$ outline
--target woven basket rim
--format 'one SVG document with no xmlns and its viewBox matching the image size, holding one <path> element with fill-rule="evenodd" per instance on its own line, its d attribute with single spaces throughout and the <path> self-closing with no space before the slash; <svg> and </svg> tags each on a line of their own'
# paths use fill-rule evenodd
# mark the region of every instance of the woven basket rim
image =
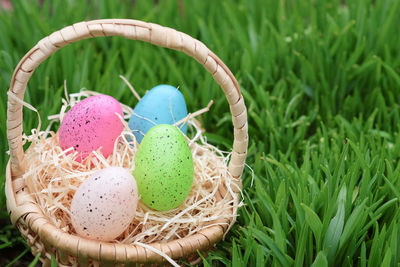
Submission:
<svg viewBox="0 0 400 267">
<path fill-rule="evenodd" d="M 148 262 L 161 262 L 166 259 L 151 250 L 136 245 L 101 242 L 84 238 L 66 233 L 51 224 L 41 210 L 28 190 L 22 177 L 25 167 L 24 152 L 22 146 L 22 102 L 27 84 L 36 67 L 53 53 L 62 47 L 74 42 L 84 39 L 101 36 L 122 36 L 129 39 L 145 41 L 155 45 L 181 51 L 197 60 L 209 72 L 224 91 L 230 107 L 234 129 L 234 137 L 233 150 L 228 169 L 232 176 L 240 181 L 244 166 L 247 152 L 248 136 L 247 115 L 246 108 L 238 83 L 229 68 L 212 52 L 201 42 L 181 32 L 155 24 L 135 20 L 119 19 L 106 19 L 76 23 L 55 32 L 39 41 L 21 60 L 17 66 L 12 77 L 9 92 L 7 116 L 7 134 L 10 150 L 10 160 L 6 169 L 6 189 L 7 207 L 13 224 L 17 226 L 31 247 L 34 254 L 41 252 L 43 261 L 48 263 L 52 253 L 56 252 L 58 261 L 63 264 L 70 264 L 70 256 L 76 257 L 81 266 L 85 266 L 91 261 L 116 263 L 131 262 L 143 263 Z M 221 223 L 201 230 L 193 235 L 165 243 L 154 243 L 150 245 L 174 259 L 178 259 L 208 248 L 219 241 L 227 230 L 230 220 L 225 218 L 213 223 Z M 218 192 L 219 197 L 225 196 L 227 192 L 225 185 L 220 185 Z M 236 209 L 232 207 L 232 212 L 236 215 Z"/>
</svg>

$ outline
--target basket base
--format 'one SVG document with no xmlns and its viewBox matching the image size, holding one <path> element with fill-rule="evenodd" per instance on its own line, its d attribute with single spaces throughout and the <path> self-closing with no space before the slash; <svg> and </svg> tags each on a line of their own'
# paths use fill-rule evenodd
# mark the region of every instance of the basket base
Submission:
<svg viewBox="0 0 400 267">
<path fill-rule="evenodd" d="M 12 181 L 10 164 L 8 164 L 6 170 L 6 187 L 7 207 L 12 221 L 30 247 L 33 255 L 41 254 L 40 260 L 44 266 L 51 266 L 51 258 L 55 256 L 57 262 L 59 267 L 70 266 L 89 266 L 136 266 L 136 263 L 141 264 L 162 265 L 166 263 L 165 259 L 151 251 L 140 247 L 143 257 L 138 254 L 128 256 L 128 252 L 136 251 L 135 245 L 127 245 L 121 258 L 117 258 L 122 254 L 103 255 L 102 252 L 108 251 L 117 252 L 117 247 L 122 244 L 106 243 L 101 243 L 91 240 L 84 239 L 77 236 L 68 234 L 52 225 L 36 204 L 23 183 L 23 178 L 15 178 Z M 221 220 L 221 225 L 217 225 L 207 228 L 192 236 L 172 241 L 165 244 L 152 244 L 153 247 L 162 251 L 166 251 L 171 250 L 171 254 L 167 252 L 171 258 L 175 260 L 184 259 L 193 266 L 201 263 L 201 258 L 198 253 L 193 251 L 200 251 L 203 256 L 207 255 L 207 250 L 212 249 L 213 245 L 222 239 L 224 232 L 228 230 L 229 220 Z M 93 248 L 85 252 L 85 256 L 82 259 L 77 247 L 85 246 Z M 131 264 L 125 264 L 128 260 Z M 170 249 L 175 247 L 175 251 Z M 102 261 L 101 265 L 98 261 Z"/>
</svg>

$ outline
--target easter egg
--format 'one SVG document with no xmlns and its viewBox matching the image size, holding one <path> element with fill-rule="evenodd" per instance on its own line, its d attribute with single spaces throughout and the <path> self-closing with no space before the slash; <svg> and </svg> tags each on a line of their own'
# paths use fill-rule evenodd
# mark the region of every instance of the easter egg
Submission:
<svg viewBox="0 0 400 267">
<path fill-rule="evenodd" d="M 158 85 L 150 90 L 137 104 L 129 121 L 129 126 L 139 143 L 141 142 L 145 134 L 154 126 L 160 124 L 174 124 L 187 116 L 187 109 L 184 97 L 178 89 L 170 85 Z M 185 135 L 187 131 L 187 123 L 183 123 L 178 126 Z"/>
<path fill-rule="evenodd" d="M 97 150 L 101 147 L 101 153 L 106 157 L 113 152 L 114 144 L 121 133 L 123 129 L 123 125 L 116 113 L 123 115 L 121 104 L 111 96 L 103 95 L 95 95 L 87 98 L 79 102 L 70 109 L 64 117 L 60 126 L 59 133 L 59 141 L 60 145 L 63 150 L 73 147 L 79 154 L 76 160 L 80 161 L 89 155 L 93 151 Z"/>
<path fill-rule="evenodd" d="M 194 167 L 191 151 L 185 138 L 181 132 L 176 127 L 169 125 L 163 124 L 154 127 L 145 135 L 135 155 L 135 167 L 134 172 L 142 202 L 153 209 L 163 211 L 172 209 L 177 207 L 183 203 L 190 192 L 193 183 Z"/>
<path fill-rule="evenodd" d="M 129 225 L 135 215 L 138 201 L 138 194 L 136 182 L 131 173 L 126 169 L 119 167 L 109 167 L 98 171 L 85 180 L 78 189 L 73 197 L 71 205 L 71 221 L 74 228 L 80 236 L 90 239 L 105 241 L 113 240 L 121 234 Z"/>
</svg>

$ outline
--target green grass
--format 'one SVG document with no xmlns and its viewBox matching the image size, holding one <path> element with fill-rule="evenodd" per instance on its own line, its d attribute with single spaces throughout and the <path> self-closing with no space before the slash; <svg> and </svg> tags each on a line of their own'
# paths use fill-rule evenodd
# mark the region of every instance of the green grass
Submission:
<svg viewBox="0 0 400 267">
<path fill-rule="evenodd" d="M 249 167 L 244 172 L 244 207 L 240 209 L 238 221 L 229 234 L 203 261 L 205 267 L 223 264 L 236 266 L 397 266 L 400 262 L 400 166 L 399 162 L 400 138 L 400 34 L 400 0 L 307 1 L 261 0 L 188 1 L 105 1 L 102 5 L 89 1 L 57 1 L 54 5 L 48 0 L 40 7 L 32 1 L 14 1 L 14 12 L 0 12 L 0 141 L 0 185 L 4 185 L 4 169 L 8 157 L 5 128 L 6 93 L 13 70 L 21 57 L 41 38 L 60 28 L 82 20 L 113 17 L 142 19 L 175 28 L 201 40 L 228 65 L 238 80 L 248 108 L 249 132 L 250 139 L 247 162 L 254 172 L 254 185 Z M 233 137 L 229 108 L 223 94 L 207 72 L 194 60 L 181 53 L 130 40 L 116 37 L 86 40 L 62 49 L 40 66 L 30 81 L 24 100 L 37 107 L 43 119 L 59 110 L 63 81 L 67 80 L 69 91 L 74 93 L 84 87 L 111 95 L 125 103 L 134 105 L 135 101 L 118 76 L 124 74 L 141 93 L 159 83 L 179 85 L 191 111 L 201 108 L 212 98 L 215 102 L 210 112 L 202 116 L 209 141 L 224 149 L 231 149 Z M 6 247 L 17 246 L 22 241 L 14 235 L 5 235 L 10 225 L 3 225 L 0 234 L 0 256 Z M 25 109 L 24 132 L 37 126 L 36 114 Z M 0 196 L 1 219 L 7 219 L 3 186 Z"/>
</svg>

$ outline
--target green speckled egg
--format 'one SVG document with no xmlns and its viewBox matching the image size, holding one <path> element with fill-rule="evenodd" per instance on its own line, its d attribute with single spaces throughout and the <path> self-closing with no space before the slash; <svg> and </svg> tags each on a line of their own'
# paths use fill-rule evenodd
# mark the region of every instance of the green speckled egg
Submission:
<svg viewBox="0 0 400 267">
<path fill-rule="evenodd" d="M 161 211 L 169 210 L 177 207 L 183 203 L 187 197 L 192 187 L 194 171 L 194 165 L 190 149 L 186 140 L 182 133 L 176 127 L 165 124 L 161 124 L 150 129 L 144 137 L 136 153 L 135 160 L 135 169 L 133 173 L 138 185 L 138 189 L 142 202 L 153 209 Z"/>
</svg>

